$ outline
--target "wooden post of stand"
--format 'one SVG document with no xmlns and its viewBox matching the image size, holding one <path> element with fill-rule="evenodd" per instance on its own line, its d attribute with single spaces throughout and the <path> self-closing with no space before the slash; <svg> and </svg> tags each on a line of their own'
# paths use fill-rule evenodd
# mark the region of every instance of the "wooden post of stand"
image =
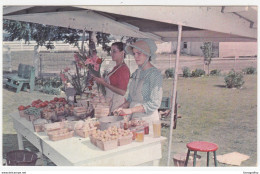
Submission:
<svg viewBox="0 0 260 174">
<path fill-rule="evenodd" d="M 172 107 L 171 115 L 171 119 L 170 128 L 169 126 L 170 131 L 168 147 L 168 155 L 167 166 L 171 165 L 170 164 L 171 157 L 171 153 L 172 137 L 173 125 L 175 109 L 176 95 L 177 85 L 178 71 L 179 59 L 180 51 L 181 39 L 182 29 L 182 25 L 178 25 L 178 41 L 176 57 L 175 64 L 175 71 L 173 83 L 173 88 L 171 98 L 172 104 L 171 109 Z"/>
<path fill-rule="evenodd" d="M 35 77 L 38 77 L 39 75 L 39 48 L 36 46 L 34 46 L 34 60 L 33 64 L 35 69 Z"/>
</svg>

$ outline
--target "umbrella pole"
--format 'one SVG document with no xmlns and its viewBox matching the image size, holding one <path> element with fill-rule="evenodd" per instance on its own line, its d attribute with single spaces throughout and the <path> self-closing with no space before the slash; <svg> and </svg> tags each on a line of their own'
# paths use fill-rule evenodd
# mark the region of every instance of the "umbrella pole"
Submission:
<svg viewBox="0 0 260 174">
<path fill-rule="evenodd" d="M 176 96 L 177 85 L 178 71 L 179 58 L 180 52 L 181 39 L 182 29 L 182 25 L 178 25 L 178 39 L 177 50 L 175 64 L 175 71 L 173 83 L 173 88 L 171 96 L 172 106 L 171 105 L 172 112 L 171 110 L 171 115 L 170 130 L 169 140 L 168 147 L 168 155 L 167 166 L 169 166 L 170 165 L 171 153 L 172 138 L 173 126 L 173 122 L 175 110 Z"/>
</svg>

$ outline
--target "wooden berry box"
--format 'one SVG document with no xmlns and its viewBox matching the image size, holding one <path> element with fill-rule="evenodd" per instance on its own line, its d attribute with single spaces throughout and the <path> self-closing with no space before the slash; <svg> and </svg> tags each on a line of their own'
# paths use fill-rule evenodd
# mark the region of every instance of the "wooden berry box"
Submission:
<svg viewBox="0 0 260 174">
<path fill-rule="evenodd" d="M 34 131 L 37 132 L 43 132 L 44 130 L 44 129 L 43 125 L 39 124 L 35 124 L 34 127 Z"/>
<path fill-rule="evenodd" d="M 49 122 L 45 119 L 39 119 L 35 120 L 32 122 L 34 127 L 34 131 L 37 132 L 43 132 L 44 130 L 44 125 L 48 123 Z"/>
<path fill-rule="evenodd" d="M 92 133 L 92 132 L 96 130 L 96 127 L 95 127 L 92 129 L 88 130 L 84 129 L 86 130 L 82 129 L 76 129 L 75 131 L 78 136 L 85 138 L 89 137 Z"/>
<path fill-rule="evenodd" d="M 37 119 L 35 116 L 36 115 L 31 115 L 24 113 L 24 118 L 29 121 L 33 121 Z"/>
<path fill-rule="evenodd" d="M 74 131 L 68 129 L 68 128 L 64 128 L 62 129 L 48 132 L 49 139 L 53 141 L 56 141 L 65 139 L 70 138 L 74 135 Z"/>
<path fill-rule="evenodd" d="M 54 111 L 43 111 L 42 116 L 44 118 L 48 120 L 52 119 L 50 118 L 55 118 L 56 116 L 56 112 Z"/>
<path fill-rule="evenodd" d="M 19 113 L 20 117 L 26 118 L 25 117 L 25 115 L 24 110 L 20 110 Z"/>
<path fill-rule="evenodd" d="M 95 138 L 91 135 L 89 137 L 92 144 L 95 144 L 93 145 L 97 146 L 97 139 Z"/>
<path fill-rule="evenodd" d="M 103 150 L 105 151 L 117 148 L 118 146 L 118 141 L 116 138 L 115 140 L 105 141 L 104 142 L 100 140 L 96 140 L 97 147 L 98 147 Z"/>
<path fill-rule="evenodd" d="M 74 107 L 73 112 L 74 115 L 78 117 L 85 116 L 87 113 L 87 109 L 84 107 Z"/>
<path fill-rule="evenodd" d="M 132 143 L 132 137 L 133 137 L 132 133 L 126 136 L 123 136 L 118 138 L 118 146 L 121 146 L 126 145 Z"/>
<path fill-rule="evenodd" d="M 47 133 L 52 131 L 59 130 L 63 128 L 64 128 L 65 123 L 63 122 L 56 122 L 54 123 L 49 123 L 44 125 L 44 131 Z"/>
</svg>

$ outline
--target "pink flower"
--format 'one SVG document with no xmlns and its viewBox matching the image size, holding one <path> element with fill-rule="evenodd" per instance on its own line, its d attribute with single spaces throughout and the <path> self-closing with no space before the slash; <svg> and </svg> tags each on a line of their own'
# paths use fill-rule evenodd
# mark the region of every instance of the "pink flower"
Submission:
<svg viewBox="0 0 260 174">
<path fill-rule="evenodd" d="M 92 64 L 92 60 L 89 58 L 87 58 L 85 62 L 85 65 L 90 64 Z"/>
<path fill-rule="evenodd" d="M 77 63 L 78 67 L 83 68 L 83 65 L 79 63 L 78 64 Z"/>
<path fill-rule="evenodd" d="M 74 57 L 74 58 L 76 62 L 80 61 L 80 60 L 77 54 L 75 52 Z"/>
<path fill-rule="evenodd" d="M 99 64 L 94 64 L 94 69 L 95 71 L 99 71 Z"/>
<path fill-rule="evenodd" d="M 64 69 L 64 72 L 68 72 L 70 69 L 71 68 L 67 67 Z"/>
<path fill-rule="evenodd" d="M 65 82 L 69 79 L 65 78 L 65 74 L 61 73 L 60 76 L 61 80 L 64 82 Z"/>
</svg>

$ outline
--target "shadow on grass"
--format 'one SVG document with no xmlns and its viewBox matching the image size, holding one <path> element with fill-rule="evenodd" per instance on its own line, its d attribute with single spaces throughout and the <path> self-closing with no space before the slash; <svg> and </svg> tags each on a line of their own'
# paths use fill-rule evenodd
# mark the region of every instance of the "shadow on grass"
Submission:
<svg viewBox="0 0 260 174">
<path fill-rule="evenodd" d="M 16 88 L 11 87 L 9 86 L 7 87 L 4 83 L 3 85 L 3 89 L 16 93 Z"/>
<path fill-rule="evenodd" d="M 225 88 L 227 87 L 224 85 L 214 85 L 214 87 Z"/>
</svg>

